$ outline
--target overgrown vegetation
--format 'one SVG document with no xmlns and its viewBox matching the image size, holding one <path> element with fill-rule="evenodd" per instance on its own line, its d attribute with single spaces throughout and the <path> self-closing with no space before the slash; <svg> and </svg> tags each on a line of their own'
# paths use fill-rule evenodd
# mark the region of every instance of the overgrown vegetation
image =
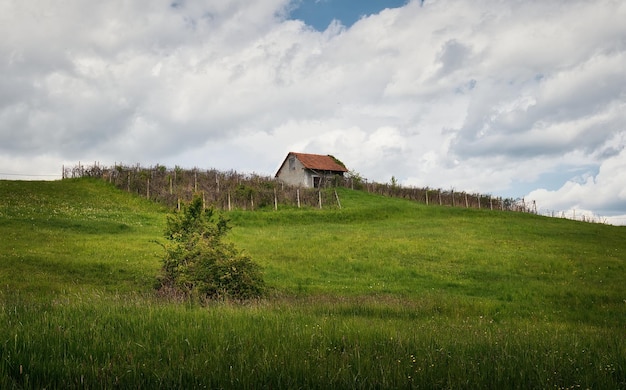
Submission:
<svg viewBox="0 0 626 390">
<path fill-rule="evenodd" d="M 189 204 L 183 205 L 182 210 L 168 216 L 165 235 L 168 242 L 164 244 L 165 254 L 160 282 L 160 289 L 167 294 L 182 295 L 187 298 L 194 298 L 203 301 L 207 299 L 227 299 L 244 300 L 262 297 L 264 290 L 264 283 L 259 265 L 236 249 L 233 243 L 224 242 L 223 238 L 230 228 L 226 219 L 211 208 L 205 208 L 201 197 L 195 197 Z"/>
<path fill-rule="evenodd" d="M 154 292 L 153 283 L 162 268 L 163 253 L 151 241 L 163 235 L 170 210 L 101 181 L 84 179 L 53 182 L 0 182 L 0 389 L 83 388 L 504 388 L 618 389 L 626 387 L 626 285 L 626 228 L 542 217 L 531 214 L 432 206 L 338 187 L 342 209 L 289 208 L 256 212 L 234 211 L 226 214 L 233 227 L 221 240 L 240 248 L 263 267 L 265 282 L 274 292 L 270 298 L 241 305 L 215 300 L 204 306 L 195 301 L 164 300 Z"/>
<path fill-rule="evenodd" d="M 138 194 L 172 207 L 182 200 L 187 201 L 191 200 L 194 194 L 202 193 L 206 203 L 222 210 L 252 210 L 271 206 L 283 208 L 298 207 L 338 208 L 335 194 L 329 187 L 344 187 L 369 193 L 410 200 L 428 205 L 442 205 L 469 208 L 536 213 L 536 205 L 531 201 L 527 203 L 524 199 L 501 198 L 485 194 L 474 194 L 444 189 L 404 187 L 393 176 L 391 183 L 383 183 L 369 182 L 355 171 L 349 171 L 344 177 L 336 176 L 321 183 L 322 189 L 308 189 L 285 185 L 270 176 L 254 174 L 244 174 L 233 171 L 223 172 L 217 170 L 183 169 L 177 166 L 172 170 L 160 165 L 149 167 L 116 165 L 108 168 L 94 163 L 93 167 L 80 165 L 64 169 L 63 177 L 86 177 L 103 179 L 128 192 Z M 345 167 L 342 162 L 331 156 L 339 164 Z"/>
</svg>

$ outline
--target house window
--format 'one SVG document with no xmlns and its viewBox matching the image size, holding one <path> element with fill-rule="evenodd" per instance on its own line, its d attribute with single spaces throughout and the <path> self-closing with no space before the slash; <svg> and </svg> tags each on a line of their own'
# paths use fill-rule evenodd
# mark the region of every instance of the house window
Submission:
<svg viewBox="0 0 626 390">
<path fill-rule="evenodd" d="M 289 158 L 289 170 L 294 170 L 296 169 L 295 164 L 295 156 L 294 158 L 293 156 Z"/>
<path fill-rule="evenodd" d="M 315 188 L 319 188 L 320 186 L 321 181 L 321 177 L 317 176 L 313 176 L 313 187 Z"/>
</svg>

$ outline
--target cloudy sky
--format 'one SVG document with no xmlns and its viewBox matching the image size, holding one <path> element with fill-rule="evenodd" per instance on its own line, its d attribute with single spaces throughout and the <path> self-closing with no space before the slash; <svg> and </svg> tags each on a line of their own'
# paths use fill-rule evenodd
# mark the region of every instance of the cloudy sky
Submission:
<svg viewBox="0 0 626 390">
<path fill-rule="evenodd" d="M 535 200 L 541 212 L 585 212 L 617 224 L 626 224 L 626 4 L 623 0 L 359 0 L 164 0 L 87 2 L 80 0 L 0 0 L 0 179 L 59 179 L 61 166 L 92 162 L 213 168 L 273 175 L 288 151 L 333 154 L 366 179 L 389 183 L 392 176 L 405 185 L 448 189 Z"/>
</svg>

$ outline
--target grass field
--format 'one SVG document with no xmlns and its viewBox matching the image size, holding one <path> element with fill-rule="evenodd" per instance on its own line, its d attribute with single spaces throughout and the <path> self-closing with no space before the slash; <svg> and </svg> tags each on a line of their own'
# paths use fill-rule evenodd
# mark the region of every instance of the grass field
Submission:
<svg viewBox="0 0 626 390">
<path fill-rule="evenodd" d="M 153 203 L 117 190 L 101 180 L 69 180 L 53 182 L 0 182 L 0 388 L 534 388 L 626 388 L 626 228 L 507 212 L 429 206 L 342 189 L 338 190 L 343 208 L 331 210 L 293 209 L 229 212 L 233 229 L 228 238 L 263 266 L 271 295 L 265 300 L 246 304 L 216 303 L 206 307 L 159 299 L 152 290 L 160 265 L 162 235 L 167 210 Z"/>
</svg>

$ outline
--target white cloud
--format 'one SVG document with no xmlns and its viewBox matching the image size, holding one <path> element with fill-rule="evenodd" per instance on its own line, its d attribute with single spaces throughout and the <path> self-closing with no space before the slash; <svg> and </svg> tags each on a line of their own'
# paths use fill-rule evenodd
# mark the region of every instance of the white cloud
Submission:
<svg viewBox="0 0 626 390">
<path fill-rule="evenodd" d="M 588 173 L 571 179 L 557 190 L 550 191 L 545 189 L 538 189 L 529 193 L 527 197 L 536 200 L 540 208 L 546 211 L 569 211 L 578 209 L 581 216 L 583 212 L 588 214 L 593 213 L 598 216 L 607 217 L 623 217 L 626 209 L 626 189 L 622 183 L 626 183 L 626 131 L 611 139 L 609 143 L 618 148 L 618 152 L 603 161 L 596 176 Z"/>
<path fill-rule="evenodd" d="M 285 17 L 289 0 L 233 1 L 171 1 L 86 3 L 74 0 L 41 2 L 11 0 L 0 3 L 0 164 L 0 171 L 38 173 L 43 159 L 48 166 L 77 160 L 199 166 L 272 173 L 289 150 L 333 154 L 370 180 L 388 181 L 393 175 L 404 184 L 534 196 L 543 207 L 554 209 L 586 208 L 612 214 L 626 213 L 618 188 L 624 177 L 615 170 L 624 164 L 626 65 L 626 4 L 617 0 L 582 1 L 551 0 L 535 2 L 485 0 L 477 1 L 416 1 L 363 18 L 348 28 L 335 21 L 323 33 Z M 545 191 L 538 191 L 541 178 L 558 171 L 559 181 Z M 593 180 L 575 180 L 564 168 L 587 172 Z M 589 191 L 603 194 L 593 202 L 578 200 Z"/>
</svg>

